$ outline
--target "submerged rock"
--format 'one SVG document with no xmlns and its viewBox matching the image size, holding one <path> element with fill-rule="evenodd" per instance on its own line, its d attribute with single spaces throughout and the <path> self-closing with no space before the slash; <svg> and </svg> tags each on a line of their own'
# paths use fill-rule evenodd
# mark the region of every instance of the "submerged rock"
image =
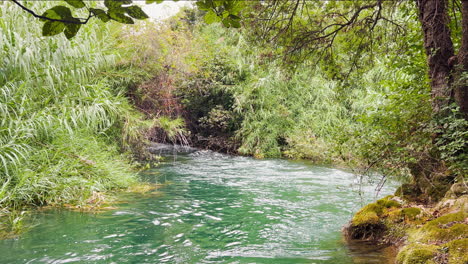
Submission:
<svg viewBox="0 0 468 264">
<path fill-rule="evenodd" d="M 172 155 L 176 153 L 192 153 L 198 151 L 198 150 L 199 149 L 188 146 L 179 145 L 175 145 L 159 143 L 151 143 L 148 148 L 148 151 L 153 154 L 160 155 Z"/>
</svg>

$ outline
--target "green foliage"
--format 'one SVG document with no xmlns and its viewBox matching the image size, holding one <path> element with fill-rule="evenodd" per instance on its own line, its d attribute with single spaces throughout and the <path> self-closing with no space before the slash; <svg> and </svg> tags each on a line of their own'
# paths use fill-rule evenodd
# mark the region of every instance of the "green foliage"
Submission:
<svg viewBox="0 0 468 264">
<path fill-rule="evenodd" d="M 82 0 L 63 0 L 68 6 L 57 5 L 48 9 L 40 15 L 37 14 L 36 8 L 40 9 L 37 5 L 31 6 L 19 2 L 15 0 L 13 2 L 27 12 L 34 14 L 35 17 L 39 17 L 44 23 L 42 29 L 42 36 L 54 36 L 63 32 L 65 36 L 69 39 L 73 38 L 78 32 L 82 25 L 87 24 L 91 18 L 96 17 L 101 21 L 105 23 L 111 20 L 125 24 L 135 24 L 134 19 L 140 20 L 147 19 L 148 15 L 144 12 L 140 6 L 133 4 L 133 0 L 104 0 L 104 7 L 95 3 L 89 3 Z M 197 1 L 197 6 L 202 10 L 207 11 L 204 17 L 205 23 L 221 22 L 226 27 L 240 28 L 240 12 L 245 6 L 242 1 L 234 0 L 223 1 L 215 0 L 205 0 L 201 1 Z M 146 0 L 145 4 L 162 3 L 162 0 Z M 72 14 L 78 12 L 78 16 Z"/>
<path fill-rule="evenodd" d="M 179 142 L 186 143 L 185 137 L 184 135 L 186 134 L 185 123 L 183 119 L 181 118 L 172 119 L 166 116 L 161 116 L 157 118 L 153 121 L 155 122 L 153 126 L 160 128 L 164 131 L 170 141 L 174 143 Z"/>
<path fill-rule="evenodd" d="M 222 135 L 240 143 L 238 152 L 259 157 L 275 157 L 308 158 L 320 162 L 344 162 L 353 167 L 370 167 L 382 169 L 391 174 L 407 174 L 406 166 L 427 149 L 431 142 L 430 134 L 425 128 L 431 117 L 429 85 L 426 75 L 425 58 L 418 28 L 408 21 L 415 13 L 398 13 L 399 18 L 410 27 L 406 37 L 411 46 L 396 46 L 404 50 L 398 54 L 387 54 L 383 27 L 375 30 L 379 36 L 372 47 L 373 55 L 362 48 L 357 56 L 349 42 L 349 38 L 337 37 L 335 44 L 336 53 L 323 60 L 312 57 L 291 67 L 275 60 L 276 50 L 261 46 L 251 45 L 249 28 L 238 31 L 227 30 L 219 24 L 201 25 L 202 15 L 193 11 L 185 10 L 155 34 L 143 33 L 141 43 L 151 39 L 141 52 L 160 52 L 152 59 L 143 61 L 142 65 L 152 65 L 158 71 L 167 71 L 177 86 L 176 92 L 185 108 L 190 130 L 205 137 Z M 354 65 L 342 63 L 346 61 L 355 61 L 362 58 L 361 66 L 353 70 Z M 359 39 L 359 32 L 350 32 L 354 36 Z"/>
<path fill-rule="evenodd" d="M 244 4 L 243 1 L 233 0 L 229 1 L 221 0 L 202 0 L 196 2 L 197 7 L 201 10 L 207 11 L 204 17 L 204 21 L 209 24 L 216 22 L 221 22 L 224 26 L 228 28 L 230 27 L 239 28 L 241 27 L 240 20 L 240 13 L 245 6 L 245 2 Z"/>
<path fill-rule="evenodd" d="M 101 30 L 85 30 L 71 42 L 63 37 L 51 38 L 37 38 L 39 25 L 30 22 L 31 18 L 23 15 L 22 11 L 10 3 L 2 3 L 0 30 L 3 47 L 0 51 L 0 145 L 0 208 L 16 208 L 27 205 L 82 203 L 94 192 L 102 192 L 124 187 L 134 182 L 135 178 L 128 156 L 120 154 L 121 149 L 130 138 L 124 135 L 134 134 L 137 127 L 126 125 L 142 119 L 134 111 L 123 94 L 125 83 L 97 74 L 115 66 L 117 58 L 112 49 L 117 41 L 110 33 L 117 28 L 99 25 Z M 48 8 L 50 4 L 37 2 L 31 7 Z M 74 5 L 78 6 L 80 1 L 73 1 Z M 59 8 L 50 9 L 60 13 Z"/>
<path fill-rule="evenodd" d="M 440 157 L 449 164 L 449 169 L 453 170 L 454 173 L 458 175 L 468 175 L 468 122 L 459 111 L 459 108 L 454 104 L 441 111 L 440 115 L 436 117 L 433 121 L 430 131 L 431 132 L 438 135 L 435 139 L 435 145 L 440 153 Z"/>
</svg>

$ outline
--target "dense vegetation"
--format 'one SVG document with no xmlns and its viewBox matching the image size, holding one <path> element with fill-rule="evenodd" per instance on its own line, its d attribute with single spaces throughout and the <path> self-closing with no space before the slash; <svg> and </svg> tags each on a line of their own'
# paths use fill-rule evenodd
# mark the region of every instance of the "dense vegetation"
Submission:
<svg viewBox="0 0 468 264">
<path fill-rule="evenodd" d="M 466 121 L 458 112 L 456 107 L 451 109 L 451 114 L 440 118 L 434 116 L 431 107 L 431 94 L 420 28 L 414 21 L 416 14 L 409 2 L 406 11 L 395 15 L 395 21 L 406 27 L 406 34 L 398 37 L 388 32 L 389 24 L 384 24 L 374 31 L 379 37 L 364 46 L 357 46 L 352 40 L 360 37 L 358 32 L 352 32 L 338 37 L 335 42 L 334 52 L 321 57 L 317 54 L 284 57 L 280 50 L 256 41 L 256 28 L 247 27 L 240 30 L 227 29 L 219 24 L 205 25 L 201 20 L 201 14 L 191 10 L 187 10 L 158 29 L 156 36 L 151 36 L 154 29 L 149 28 L 139 36 L 138 43 L 145 43 L 143 50 L 154 50 L 151 61 L 161 66 L 156 70 L 158 77 L 134 91 L 141 96 L 137 104 L 146 105 L 148 110 L 157 109 L 158 114 L 184 118 L 191 133 L 192 144 L 259 157 L 275 157 L 306 158 L 322 162 L 345 163 L 348 167 L 381 170 L 387 175 L 410 175 L 410 170 L 431 152 L 436 151 L 453 175 L 466 176 Z M 433 140 L 434 133 L 442 135 Z M 161 99 L 161 93 L 165 93 L 166 99 Z"/>
<path fill-rule="evenodd" d="M 272 13 L 264 12 L 273 6 L 248 1 L 240 19 L 240 8 L 224 6 L 226 12 L 215 14 L 209 0 L 198 3 L 200 9 L 185 9 L 176 16 L 162 23 L 147 22 L 128 28 L 93 20 L 71 35 L 63 21 L 53 39 L 40 37 L 41 25 L 35 24 L 12 3 L 0 3 L 0 36 L 2 40 L 0 82 L 0 208 L 4 211 L 29 205 L 83 204 L 107 191 L 127 187 L 136 181 L 131 158 L 146 159 L 145 140 L 187 144 L 225 152 L 251 155 L 257 158 L 281 157 L 310 159 L 320 163 L 333 163 L 354 169 L 361 175 L 379 171 L 384 177 L 379 184 L 384 184 L 387 176 L 398 177 L 407 182 L 396 193 L 410 202 L 433 203 L 444 197 L 457 197 L 466 194 L 468 131 L 468 124 L 463 97 L 467 82 L 467 73 L 462 62 L 457 66 L 456 59 L 462 60 L 468 34 L 465 30 L 467 18 L 456 8 L 467 1 L 453 1 L 451 19 L 441 26 L 450 43 L 435 47 L 434 25 L 426 21 L 426 11 L 432 8 L 430 1 L 406 2 L 373 6 L 340 1 L 322 2 L 306 1 L 299 16 L 293 1 L 287 1 Z M 416 211 L 386 198 L 379 203 L 363 208 L 351 223 L 367 235 L 368 227 L 386 229 L 379 218 L 385 218 L 386 224 L 404 220 L 410 224 L 421 224 L 431 220 L 429 215 L 418 223 L 413 215 L 409 222 L 406 213 Z M 33 10 L 47 10 L 52 4 L 34 3 Z M 336 18 L 351 18 L 344 24 L 333 24 Z M 107 1 L 110 18 L 119 22 Z M 440 52 L 449 54 L 451 61 L 440 58 Z M 135 14 L 134 18 L 143 18 L 143 14 Z M 204 22 L 223 22 L 208 25 Z"/>
<path fill-rule="evenodd" d="M 103 26 L 99 22 L 81 31 L 81 35 L 70 41 L 63 36 L 52 38 L 40 37 L 40 25 L 35 23 L 16 6 L 4 1 L 0 5 L 0 37 L 1 41 L 0 66 L 0 209 L 3 213 L 29 205 L 43 205 L 84 204 L 89 199 L 96 199 L 103 192 L 125 187 L 136 182 L 135 170 L 130 157 L 131 143 L 144 140 L 141 134 L 145 124 L 138 112 L 133 109 L 125 95 L 128 85 L 144 77 L 144 72 L 130 74 L 131 67 L 117 64 L 124 59 L 115 49 L 118 44 L 118 27 L 114 25 Z M 50 3 L 35 2 L 34 7 L 40 10 L 50 7 Z"/>
</svg>

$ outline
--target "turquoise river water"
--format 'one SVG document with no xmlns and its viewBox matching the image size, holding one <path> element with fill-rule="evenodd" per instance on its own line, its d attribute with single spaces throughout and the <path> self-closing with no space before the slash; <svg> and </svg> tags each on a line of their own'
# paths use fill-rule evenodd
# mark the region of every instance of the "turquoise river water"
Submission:
<svg viewBox="0 0 468 264">
<path fill-rule="evenodd" d="M 363 183 L 364 196 L 358 194 L 359 187 L 353 174 L 329 167 L 314 166 L 305 162 L 297 162 L 277 159 L 267 160 L 230 156 L 207 151 L 198 151 L 193 153 L 170 157 L 160 167 L 143 172 L 140 176 L 146 181 L 165 184 L 160 189 L 148 194 L 123 194 L 121 198 L 124 202 L 117 205 L 117 209 L 95 214 L 56 209 L 42 210 L 32 215 L 28 221 L 34 226 L 19 238 L 0 241 L 0 263 L 312 263 L 384 263 L 388 260 L 382 249 L 371 245 L 356 244 L 345 245 L 340 230 L 363 204 L 374 198 L 374 183 Z M 380 192 L 379 197 L 389 194 L 394 188 L 386 187 Z"/>
</svg>

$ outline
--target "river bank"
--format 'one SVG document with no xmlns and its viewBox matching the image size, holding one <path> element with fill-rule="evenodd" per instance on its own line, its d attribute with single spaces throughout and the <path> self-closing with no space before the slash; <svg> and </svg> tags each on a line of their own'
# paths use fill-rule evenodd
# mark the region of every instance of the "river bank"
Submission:
<svg viewBox="0 0 468 264">
<path fill-rule="evenodd" d="M 368 204 L 355 214 L 351 221 L 344 229 L 345 236 L 351 240 L 357 240 L 372 241 L 384 244 L 392 244 L 398 248 L 397 252 L 396 263 L 401 264 L 426 263 L 441 264 L 466 264 L 468 260 L 468 216 L 468 196 L 466 190 L 456 186 L 449 191 L 444 199 L 433 205 L 425 205 L 406 201 L 397 196 L 388 196 L 373 203 Z"/>
</svg>

